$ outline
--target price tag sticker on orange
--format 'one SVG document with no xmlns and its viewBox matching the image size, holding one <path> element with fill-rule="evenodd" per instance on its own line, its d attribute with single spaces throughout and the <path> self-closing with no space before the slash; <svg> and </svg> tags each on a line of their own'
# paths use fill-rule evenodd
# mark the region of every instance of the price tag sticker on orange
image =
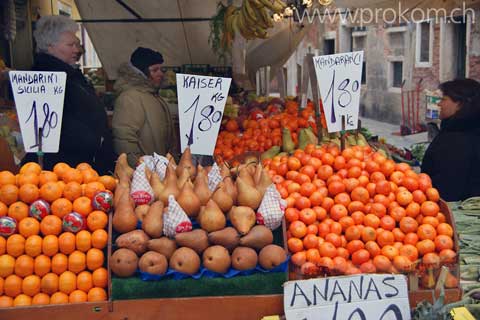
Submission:
<svg viewBox="0 0 480 320">
<path fill-rule="evenodd" d="M 231 82 L 231 78 L 213 77 L 176 73 L 178 100 L 178 108 L 180 131 L 181 147 L 182 153 L 189 145 L 192 154 L 203 155 L 213 155 L 214 150 Z"/>
<path fill-rule="evenodd" d="M 12 88 L 19 122 L 25 151 L 28 152 L 38 152 L 41 144 L 41 151 L 47 153 L 58 153 L 59 147 L 64 101 L 66 77 L 66 72 L 28 71 L 9 71 L 9 77 Z"/>
<path fill-rule="evenodd" d="M 315 70 L 320 91 L 327 125 L 328 132 L 337 132 L 342 130 L 342 115 L 345 119 L 345 130 L 353 130 L 358 128 L 358 121 L 363 63 L 363 51 L 352 52 L 313 57 Z"/>
</svg>

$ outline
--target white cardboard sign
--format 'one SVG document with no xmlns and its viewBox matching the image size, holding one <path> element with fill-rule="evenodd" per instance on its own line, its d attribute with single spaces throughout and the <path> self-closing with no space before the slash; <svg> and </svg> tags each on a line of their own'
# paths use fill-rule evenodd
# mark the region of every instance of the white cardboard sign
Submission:
<svg viewBox="0 0 480 320">
<path fill-rule="evenodd" d="M 187 146 L 190 146 L 192 154 L 205 155 L 213 155 L 215 145 L 222 118 L 225 105 L 231 81 L 231 78 L 213 77 L 176 73 L 178 101 L 178 108 L 180 131 L 181 146 L 182 154 Z"/>
<path fill-rule="evenodd" d="M 362 274 L 360 275 L 320 278 L 307 280 L 291 281 L 284 284 L 284 309 L 287 320 L 311 320 L 315 319 L 332 320 L 365 319 L 372 320 L 411 320 L 406 277 L 402 275 L 384 274 Z"/>
<path fill-rule="evenodd" d="M 28 71 L 10 71 L 9 75 L 12 88 L 24 146 L 26 152 L 35 152 L 39 151 L 40 136 L 39 135 L 39 129 L 42 129 L 41 141 L 42 145 L 42 152 L 49 153 L 58 153 L 59 147 L 65 90 L 66 72 Z"/>
<path fill-rule="evenodd" d="M 353 130 L 358 128 L 358 120 L 361 85 L 361 79 L 363 63 L 363 51 L 356 52 L 344 53 L 313 57 L 314 65 L 326 119 L 328 132 L 337 132 L 342 130 L 342 116 L 345 116 L 345 130 Z"/>
</svg>

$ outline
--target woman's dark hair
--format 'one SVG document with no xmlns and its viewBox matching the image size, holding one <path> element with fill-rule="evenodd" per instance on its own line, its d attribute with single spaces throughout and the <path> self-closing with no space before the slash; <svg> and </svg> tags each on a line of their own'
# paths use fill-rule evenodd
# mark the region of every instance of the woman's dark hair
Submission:
<svg viewBox="0 0 480 320">
<path fill-rule="evenodd" d="M 480 117 L 480 83 L 475 80 L 471 79 L 456 79 L 456 80 L 444 82 L 445 83 L 440 84 L 439 89 L 442 91 L 443 95 L 447 96 L 453 100 L 454 102 L 458 102 L 460 106 L 460 110 L 453 117 L 459 118 L 463 118 Z"/>
</svg>

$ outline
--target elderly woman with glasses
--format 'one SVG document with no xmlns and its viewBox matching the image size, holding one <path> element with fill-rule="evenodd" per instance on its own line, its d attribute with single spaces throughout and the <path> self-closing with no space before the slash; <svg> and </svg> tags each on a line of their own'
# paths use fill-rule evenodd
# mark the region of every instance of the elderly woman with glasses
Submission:
<svg viewBox="0 0 480 320">
<path fill-rule="evenodd" d="M 81 51 L 78 39 L 75 34 L 78 28 L 74 21 L 64 16 L 44 16 L 38 20 L 35 26 L 34 37 L 36 41 L 36 49 L 37 53 L 34 65 L 32 69 L 36 71 L 46 71 L 63 72 L 67 74 L 59 150 L 58 153 L 45 153 L 44 158 L 44 168 L 49 171 L 57 162 L 64 162 L 73 167 L 83 162 L 91 164 L 94 169 L 103 174 L 111 171 L 114 163 L 113 143 L 107 120 L 107 115 L 103 104 L 97 96 L 94 89 L 85 78 L 76 65 Z M 28 154 L 23 162 L 36 160 L 35 154 Z"/>
</svg>

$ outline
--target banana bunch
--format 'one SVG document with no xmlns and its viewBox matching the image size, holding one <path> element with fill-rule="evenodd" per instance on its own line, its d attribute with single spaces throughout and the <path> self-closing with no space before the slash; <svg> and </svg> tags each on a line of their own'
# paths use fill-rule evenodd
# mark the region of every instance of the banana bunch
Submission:
<svg viewBox="0 0 480 320">
<path fill-rule="evenodd" d="M 267 29 L 273 27 L 273 19 L 270 11 L 277 13 L 282 13 L 287 6 L 286 3 L 281 0 L 244 0 L 240 8 L 230 5 L 226 10 L 224 17 L 224 36 L 227 41 L 231 41 L 237 33 L 246 39 L 251 40 L 257 38 L 264 38 L 262 39 L 268 38 Z"/>
</svg>

